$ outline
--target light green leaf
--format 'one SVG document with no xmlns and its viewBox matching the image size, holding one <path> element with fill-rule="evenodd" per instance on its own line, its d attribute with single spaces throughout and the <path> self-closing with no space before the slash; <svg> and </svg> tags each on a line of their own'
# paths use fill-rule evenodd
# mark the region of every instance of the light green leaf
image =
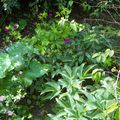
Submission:
<svg viewBox="0 0 120 120">
<path fill-rule="evenodd" d="M 116 112 L 115 115 L 115 120 L 120 120 L 120 107 L 119 107 Z"/>
<path fill-rule="evenodd" d="M 11 63 L 11 61 L 8 54 L 4 53 L 1 53 L 0 56 L 0 78 L 4 78 L 5 76 L 6 71 L 9 70 Z"/>
<path fill-rule="evenodd" d="M 35 60 L 34 60 L 30 62 L 30 70 L 29 70 L 25 72 L 25 76 L 29 78 L 35 79 L 42 76 L 47 73 L 48 69 L 49 69 L 49 65 L 45 64 L 42 65 L 41 63 Z"/>
</svg>

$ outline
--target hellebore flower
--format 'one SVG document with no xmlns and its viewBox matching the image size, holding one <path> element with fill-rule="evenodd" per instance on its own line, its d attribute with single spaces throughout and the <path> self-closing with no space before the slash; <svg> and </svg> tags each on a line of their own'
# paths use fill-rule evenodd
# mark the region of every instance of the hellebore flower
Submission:
<svg viewBox="0 0 120 120">
<path fill-rule="evenodd" d="M 9 28 L 6 27 L 4 30 L 5 32 L 9 32 Z"/>
<path fill-rule="evenodd" d="M 53 15 L 52 11 L 51 13 L 50 11 L 48 14 L 49 17 L 52 17 Z"/>
<path fill-rule="evenodd" d="M 36 18 L 37 17 L 39 16 L 39 12 L 37 10 L 35 13 Z"/>
<path fill-rule="evenodd" d="M 5 96 L 0 96 L 0 101 L 4 101 L 6 99 Z"/>
<path fill-rule="evenodd" d="M 67 37 L 64 41 L 65 44 L 70 43 L 70 39 L 68 38 Z"/>
<path fill-rule="evenodd" d="M 16 29 L 20 26 L 17 24 L 16 24 L 12 27 L 15 29 Z"/>
<path fill-rule="evenodd" d="M 25 32 L 25 35 L 28 35 L 29 34 L 29 30 L 25 30 L 24 34 Z"/>
<path fill-rule="evenodd" d="M 7 112 L 8 116 L 12 116 L 13 114 L 13 112 L 11 111 L 9 111 Z"/>
</svg>

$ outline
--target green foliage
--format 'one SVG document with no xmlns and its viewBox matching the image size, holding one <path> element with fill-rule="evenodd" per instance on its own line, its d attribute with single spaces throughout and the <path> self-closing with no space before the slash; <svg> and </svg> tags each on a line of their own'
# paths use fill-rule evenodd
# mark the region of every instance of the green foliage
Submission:
<svg viewBox="0 0 120 120">
<path fill-rule="evenodd" d="M 52 65 L 49 75 L 42 79 L 48 81 L 47 83 L 41 82 L 36 85 L 37 86 L 36 90 L 41 96 L 41 103 L 47 102 L 50 100 L 56 100 L 55 106 L 51 113 L 48 114 L 48 120 L 73 120 L 80 119 L 84 120 L 101 119 L 112 119 L 117 118 L 118 113 L 119 103 L 117 99 L 115 94 L 117 86 L 114 86 L 115 81 L 115 77 L 108 75 L 104 69 L 112 66 L 114 62 L 113 58 L 114 52 L 112 49 L 111 44 L 108 39 L 99 27 L 92 27 L 85 25 L 79 24 L 73 21 L 68 23 L 67 19 L 62 18 L 57 24 L 52 24 L 48 23 L 48 26 L 43 25 L 39 26 L 35 35 L 31 40 L 27 39 L 27 40 L 31 44 L 38 48 L 40 52 L 44 55 L 43 58 L 43 62 L 47 62 Z M 66 44 L 64 41 L 65 38 L 70 38 L 70 42 Z M 45 47 L 43 54 L 42 52 L 41 47 Z M 56 27 L 56 33 L 51 30 L 55 30 Z M 50 36 L 56 36 L 56 39 Z M 43 83 L 42 88 L 37 87 L 42 85 Z M 66 32 L 64 34 L 64 28 Z M 55 47 L 54 45 L 60 45 Z M 39 34 L 38 38 L 36 36 Z M 37 46 L 40 45 L 40 47 Z"/>
<path fill-rule="evenodd" d="M 100 83 L 97 87 L 96 84 L 94 84 L 92 86 L 88 84 L 84 86 L 84 82 L 87 82 L 87 78 L 88 80 L 89 81 L 92 77 L 91 70 L 93 67 L 93 66 L 88 67 L 85 71 L 86 77 L 85 76 L 82 80 L 80 76 L 82 76 L 85 74 L 81 71 L 83 71 L 83 64 L 78 68 L 70 68 L 67 66 L 64 67 L 65 71 L 61 71 L 62 79 L 59 79 L 58 82 L 52 81 L 53 82 L 48 82 L 45 86 L 45 91 L 44 89 L 43 93 L 50 93 L 45 95 L 48 100 L 48 96 L 52 98 L 49 98 L 51 99 L 55 97 L 57 102 L 56 106 L 53 110 L 53 111 L 55 114 L 56 115 L 48 114 L 50 118 L 51 119 L 53 120 L 62 119 L 60 120 L 67 119 L 75 120 L 78 119 L 90 120 L 95 119 L 110 119 L 110 118 L 114 119 L 114 115 L 119 106 L 118 107 L 118 102 L 115 98 L 115 94 L 114 83 L 114 79 L 109 76 L 105 77 L 101 80 L 101 85 Z"/>
<path fill-rule="evenodd" d="M 114 55 L 114 51 L 109 49 L 108 49 L 104 52 L 106 53 L 100 53 L 102 52 L 96 53 L 91 57 L 94 59 L 99 63 L 103 63 L 101 64 L 106 67 L 107 66 L 111 66 L 112 65 L 112 61 L 111 57 Z"/>
<path fill-rule="evenodd" d="M 101 1 L 99 0 L 92 2 L 91 2 L 87 0 L 83 1 L 82 0 L 82 4 L 83 10 L 84 10 L 90 13 L 91 16 L 100 17 L 100 15 L 104 12 L 108 11 L 108 10 L 113 8 L 114 10 L 114 8 L 118 3 L 119 5 L 119 1 L 117 0 L 112 1 L 114 0 L 105 0 Z"/>
<path fill-rule="evenodd" d="M 0 112 L 0 114 L 5 114 L 6 117 L 8 115 L 6 115 L 9 110 L 14 111 L 15 109 L 17 110 L 15 103 L 16 103 L 22 99 L 26 94 L 25 92 L 26 88 L 32 84 L 33 80 L 42 76 L 47 73 L 48 69 L 49 69 L 49 65 L 45 64 L 41 64 L 40 62 L 35 59 L 35 55 L 39 55 L 38 54 L 37 50 L 30 46 L 28 46 L 28 44 L 17 42 L 17 43 L 10 46 L 11 47 L 6 48 L 6 51 L 1 53 L 0 56 L 0 94 L 6 98 L 5 103 L 6 104 L 2 104 L 2 102 L 0 106 L 2 108 Z M 15 114 L 12 116 L 16 116 L 16 114 Z"/>
<path fill-rule="evenodd" d="M 75 37 L 75 32 L 71 27 L 70 29 L 70 25 L 67 23 L 66 23 L 62 26 L 55 22 L 55 23 L 42 24 L 38 24 L 36 25 L 35 34 L 36 32 L 35 36 L 32 37 L 31 40 L 27 39 L 24 40 L 28 42 L 40 51 L 40 53 L 45 54 L 47 51 L 47 55 L 48 54 L 50 55 L 53 51 L 54 53 L 60 51 L 64 46 L 64 39 L 68 38 L 72 39 L 73 37 L 74 35 Z"/>
<path fill-rule="evenodd" d="M 40 116 L 44 115 L 42 119 L 55 120 L 108 120 L 112 119 L 119 120 L 119 88 L 120 84 L 119 80 L 119 68 L 114 59 L 114 51 L 111 44 L 110 39 L 112 36 L 110 31 L 114 31 L 114 35 L 119 34 L 119 31 L 113 30 L 110 28 L 103 29 L 103 27 L 99 26 L 95 26 L 91 27 L 90 25 L 80 24 L 74 21 L 68 21 L 67 17 L 62 17 L 60 21 L 52 21 L 52 19 L 48 17 L 46 10 L 37 18 L 43 23 L 36 23 L 35 32 L 31 34 L 24 37 L 21 32 L 26 26 L 28 23 L 24 20 L 19 21 L 17 25 L 17 29 L 14 29 L 14 23 L 11 23 L 8 27 L 10 31 L 6 33 L 6 37 L 13 40 L 19 40 L 23 41 L 12 44 L 0 53 L 0 119 L 8 120 L 9 119 L 14 120 L 18 119 L 22 120 L 31 119 L 35 119 L 29 111 L 33 111 L 37 105 L 41 112 Z M 62 16 L 70 14 L 70 12 L 62 6 L 58 8 L 64 11 L 57 16 Z M 48 111 L 46 106 L 49 107 L 50 102 L 55 105 Z M 68 3 L 68 8 L 72 6 L 73 2 L 70 0 Z M 58 4 L 62 4 L 66 5 L 67 3 L 62 1 L 57 1 Z M 12 116 L 11 114 L 11 118 L 7 112 L 12 111 Z M 46 117 L 48 113 L 48 119 Z M 44 3 L 47 5 L 48 3 Z M 118 75 L 116 75 L 118 71 Z"/>
<path fill-rule="evenodd" d="M 17 1 L 19 0 L 1 0 L 0 2 L 2 2 L 4 10 L 6 11 L 6 10 L 10 12 L 11 12 L 11 11 L 14 7 L 19 8 L 20 6 L 19 2 Z"/>
<path fill-rule="evenodd" d="M 51 10 L 54 9 L 58 11 L 61 11 L 59 12 L 61 13 L 57 12 L 57 16 L 62 15 L 62 16 L 66 16 L 68 17 L 71 12 L 73 3 L 73 0 L 63 1 L 65 0 L 57 0 L 53 2 L 54 1 L 50 0 L 49 3 L 47 0 L 43 1 L 44 0 L 30 1 L 26 2 L 25 6 L 24 7 L 24 2 L 20 2 L 19 0 L 1 0 L 0 3 L 1 1 L 1 6 L 2 6 L 4 10 L 10 13 L 11 13 L 15 10 L 14 9 L 18 8 L 16 9 L 21 9 L 26 7 L 29 8 L 34 11 L 34 10 L 38 9 L 37 10 L 40 8 L 42 8 L 42 10 L 49 11 L 51 8 Z M 55 9 L 56 8 L 58 9 Z"/>
<path fill-rule="evenodd" d="M 25 28 L 27 24 L 27 21 L 22 19 L 18 21 L 18 24 L 13 22 L 12 22 L 7 26 L 5 28 L 4 31 L 6 32 L 5 41 L 4 39 L 5 44 L 11 44 L 14 40 L 14 42 L 22 39 L 22 37 L 23 37 L 21 33 Z M 6 29 L 9 31 L 5 31 L 5 30 Z"/>
</svg>

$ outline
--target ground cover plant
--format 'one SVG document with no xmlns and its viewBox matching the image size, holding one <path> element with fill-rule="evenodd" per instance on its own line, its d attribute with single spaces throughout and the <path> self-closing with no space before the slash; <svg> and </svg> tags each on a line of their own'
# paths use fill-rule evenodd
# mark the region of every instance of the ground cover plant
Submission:
<svg viewBox="0 0 120 120">
<path fill-rule="evenodd" d="M 0 5 L 2 9 L 0 21 L 2 22 L 0 30 L 1 34 L 0 57 L 0 120 L 120 120 L 120 84 L 119 77 L 120 79 L 119 39 L 120 33 L 118 28 L 119 24 L 118 14 L 119 10 L 118 6 L 119 2 L 118 0 L 112 1 L 113 0 L 101 1 L 97 0 L 93 2 L 90 1 L 58 0 L 53 3 L 52 1 L 48 2 L 47 0 L 43 1 L 27 1 L 23 6 L 23 2 L 16 0 L 1 0 Z M 83 13 L 90 17 L 83 22 L 83 17 L 80 21 L 71 19 L 75 8 L 79 7 Z M 85 22 L 95 18 L 98 21 L 102 19 L 101 24 L 92 23 L 90 24 Z M 105 18 L 103 22 L 103 14 L 107 15 L 106 10 L 109 15 L 109 21 Z M 9 22 L 7 24 L 7 16 L 4 20 L 4 14 L 8 16 L 11 15 Z M 18 17 L 15 10 L 19 10 L 22 14 Z M 103 23 L 107 21 L 107 24 Z"/>
</svg>

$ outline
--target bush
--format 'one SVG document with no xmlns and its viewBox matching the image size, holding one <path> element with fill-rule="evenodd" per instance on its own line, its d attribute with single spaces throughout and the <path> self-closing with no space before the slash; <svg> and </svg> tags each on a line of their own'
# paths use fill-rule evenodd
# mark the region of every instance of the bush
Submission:
<svg viewBox="0 0 120 120">
<path fill-rule="evenodd" d="M 0 118 L 8 120 L 8 119 L 12 120 L 21 119 L 25 120 L 28 119 L 35 119 L 30 112 L 37 106 L 40 110 L 43 117 L 43 119 L 54 120 L 74 120 L 79 119 L 83 120 L 100 119 L 113 119 L 118 120 L 119 114 L 119 90 L 118 88 L 120 84 L 118 80 L 119 78 L 119 69 L 116 62 L 113 58 L 114 53 L 111 42 L 109 40 L 112 35 L 108 36 L 111 32 L 108 27 L 105 31 L 102 27 L 86 25 L 87 24 L 80 24 L 74 21 L 68 21 L 68 19 L 62 17 L 60 21 L 52 21 L 51 17 L 44 12 L 38 16 L 41 23 L 36 23 L 35 33 L 25 35 L 27 36 L 22 35 L 22 31 L 26 28 L 27 23 L 23 20 L 17 24 L 12 23 L 5 28 L 6 32 L 6 38 L 17 40 L 21 40 L 21 42 L 17 42 L 4 49 L 0 54 Z M 50 112 L 42 108 L 47 102 L 48 105 L 51 101 L 54 105 L 53 109 L 49 108 Z M 116 36 L 116 31 L 114 33 Z"/>
<path fill-rule="evenodd" d="M 54 1 L 50 0 L 49 3 L 47 0 L 43 1 L 44 0 L 32 1 L 27 1 L 13 0 L 2 0 L 0 1 L 2 5 L 2 6 L 5 11 L 10 12 L 14 11 L 14 9 L 22 9 L 20 10 L 27 8 L 33 10 L 38 10 L 36 9 L 41 8 L 43 10 L 48 11 L 54 9 L 59 10 L 63 10 L 64 8 L 65 7 L 70 9 L 72 5 L 73 1 L 71 0 L 66 1 L 62 0 L 57 0 L 53 2 Z"/>
<path fill-rule="evenodd" d="M 2 3 L 4 11 L 5 10 L 6 12 L 6 10 L 10 12 L 15 8 L 20 8 L 20 4 L 19 4 L 18 0 L 1 0 L 0 2 Z"/>
<path fill-rule="evenodd" d="M 115 82 L 113 78 L 109 76 L 100 74 L 102 75 L 99 77 L 101 78 L 100 83 L 98 86 L 95 84 L 89 84 L 89 82 L 92 77 L 92 70 L 96 70 L 93 68 L 96 66 L 89 66 L 86 68 L 83 63 L 82 65 L 72 68 L 68 67 L 70 66 L 65 66 L 62 71 L 60 71 L 61 76 L 62 74 L 62 78 L 58 80 L 58 82 L 53 81 L 46 83 L 45 88 L 42 92 L 42 94 L 47 93 L 46 95 L 46 99 L 51 99 L 56 98 L 56 105 L 53 110 L 53 113 L 55 114 L 48 114 L 49 118 L 50 116 L 49 120 L 53 120 L 60 119 L 58 120 L 68 119 L 73 120 L 80 119 L 84 120 L 97 119 L 114 119 L 116 110 L 119 108 L 118 103 L 115 96 L 114 82 Z M 87 85 L 84 84 L 84 82 L 87 82 Z"/>
<path fill-rule="evenodd" d="M 35 55 L 38 55 L 38 52 L 33 47 L 29 46 L 26 44 L 18 42 L 18 43 L 15 44 L 9 47 L 5 50 L 5 52 L 0 53 L 0 93 L 1 97 L 0 104 L 0 116 L 2 116 L 7 119 L 8 119 L 9 116 L 13 116 L 13 118 L 17 116 L 16 115 L 15 111 L 19 111 L 19 107 L 16 106 L 16 105 L 21 99 L 25 97 L 27 87 L 30 86 L 35 79 L 40 77 L 44 75 L 48 71 L 49 67 L 47 64 L 42 64 L 38 61 L 35 59 Z M 11 110 L 10 114 L 12 114 L 13 115 L 9 115 L 9 110 L 10 112 Z"/>
</svg>

